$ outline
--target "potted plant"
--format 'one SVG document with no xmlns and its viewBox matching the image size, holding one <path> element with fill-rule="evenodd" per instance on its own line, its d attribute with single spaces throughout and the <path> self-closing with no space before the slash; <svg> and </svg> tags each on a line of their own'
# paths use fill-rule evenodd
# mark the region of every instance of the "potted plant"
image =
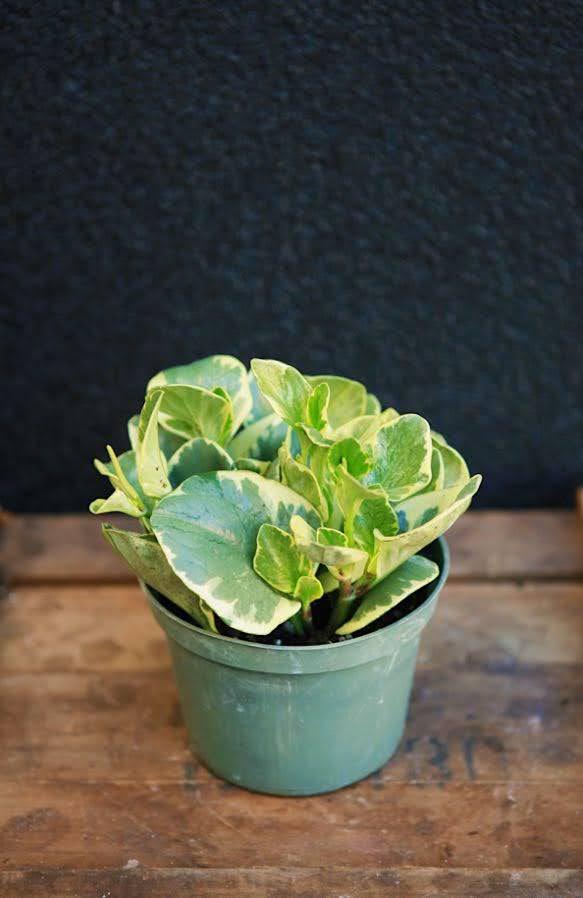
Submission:
<svg viewBox="0 0 583 898">
<path fill-rule="evenodd" d="M 149 382 L 141 412 L 127 423 L 131 448 L 118 457 L 108 446 L 109 461 L 95 461 L 98 471 L 109 479 L 114 493 L 91 504 L 93 513 L 122 512 L 139 520 L 141 532 L 103 525 L 104 536 L 140 579 L 155 616 L 168 637 L 183 711 L 193 750 L 209 768 L 227 780 L 258 791 L 294 795 L 321 793 L 351 783 L 379 768 L 395 751 L 403 730 L 421 631 L 431 616 L 448 570 L 448 551 L 442 535 L 467 508 L 482 479 L 471 475 L 461 455 L 420 416 L 384 409 L 362 384 L 339 376 L 306 376 L 279 361 L 254 359 L 249 373 L 241 362 L 229 356 L 215 356 L 160 372 Z"/>
</svg>

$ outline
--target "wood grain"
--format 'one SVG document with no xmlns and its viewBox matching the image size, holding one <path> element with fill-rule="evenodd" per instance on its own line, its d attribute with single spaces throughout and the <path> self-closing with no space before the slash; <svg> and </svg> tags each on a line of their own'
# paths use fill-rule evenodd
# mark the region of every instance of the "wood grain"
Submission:
<svg viewBox="0 0 583 898">
<path fill-rule="evenodd" d="M 153 867 L 293 867 L 299 857 L 303 867 L 478 867 L 484 870 L 513 867 L 574 868 L 581 864 L 580 797 L 578 790 L 550 782 L 526 783 L 418 783 L 388 782 L 373 778 L 330 795 L 296 800 L 256 795 L 209 780 L 199 782 L 194 778 L 182 784 L 37 781 L 33 784 L 4 782 L 0 817 L 0 833 L 5 869 L 54 867 L 119 868 L 132 859 Z"/>
<path fill-rule="evenodd" d="M 397 870 L 381 868 L 375 870 L 358 868 L 312 869 L 244 869 L 226 870 L 204 869 L 148 869 L 138 866 L 132 870 L 29 871 L 0 873 L 0 887 L 9 898 L 112 898 L 192 898 L 199 895 L 220 898 L 288 898 L 295 895 L 304 898 L 505 898 L 580 898 L 583 893 L 583 875 L 579 870 L 559 869 L 524 869 L 485 871 L 480 869 L 402 868 Z"/>
<path fill-rule="evenodd" d="M 167 669 L 168 655 L 163 634 L 151 615 L 145 597 L 137 585 L 23 586 L 14 588 L 0 604 L 0 626 L 4 637 L 0 646 L 0 672 L 137 671 Z M 420 666 L 450 667 L 504 673 L 544 663 L 583 664 L 583 583 L 500 583 L 449 582 L 439 599 L 437 611 L 422 639 L 419 660 Z"/>
<path fill-rule="evenodd" d="M 143 594 L 101 541 L 96 521 L 88 516 L 12 518 L 4 529 L 2 560 L 12 582 L 0 606 L 0 893 L 5 898 L 96 898 L 184 898 L 192 896 L 259 898 L 354 898 L 460 896 L 467 898 L 580 898 L 583 894 L 583 693 L 583 557 L 580 522 L 570 512 L 473 513 L 462 519 L 451 533 L 455 569 L 422 642 L 406 734 L 394 759 L 366 781 L 331 795 L 300 800 L 254 795 L 221 782 L 193 759 L 187 745 L 164 637 L 151 616 Z"/>
<path fill-rule="evenodd" d="M 560 665 L 549 665 L 510 675 L 469 670 L 461 675 L 456 668 L 444 668 L 436 680 L 434 668 L 419 669 L 413 692 L 406 734 L 395 757 L 376 775 L 376 780 L 399 782 L 504 782 L 508 780 L 580 784 L 583 793 L 583 709 L 577 690 L 577 677 L 582 671 Z M 2 773 L 19 782 L 47 779 L 124 782 L 138 779 L 154 783 L 181 783 L 193 776 L 206 784 L 213 778 L 190 757 L 171 670 L 146 673 L 62 673 L 10 675 L 4 678 L 1 706 L 4 735 L 2 739 Z"/>
<path fill-rule="evenodd" d="M 476 511 L 464 515 L 448 534 L 452 552 L 452 578 L 583 578 L 583 519 L 574 511 L 522 511 L 518 512 Z M 105 542 L 100 534 L 100 521 L 87 513 L 83 515 L 32 515 L 11 517 L 3 529 L 0 563 L 5 579 L 12 583 L 109 582 L 132 581 L 133 575 Z M 109 520 L 121 522 L 123 527 L 128 527 L 128 519 L 121 520 L 112 516 Z"/>
</svg>

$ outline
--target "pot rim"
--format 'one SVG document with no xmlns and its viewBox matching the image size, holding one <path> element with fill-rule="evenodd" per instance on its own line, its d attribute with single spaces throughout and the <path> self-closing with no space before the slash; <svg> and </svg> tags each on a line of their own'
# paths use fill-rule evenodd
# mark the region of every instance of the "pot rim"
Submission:
<svg viewBox="0 0 583 898">
<path fill-rule="evenodd" d="M 178 628 L 191 634 L 198 640 L 208 641 L 207 646 L 211 647 L 213 642 L 218 649 L 220 644 L 227 646 L 240 647 L 242 651 L 264 651 L 273 654 L 287 655 L 299 652 L 303 655 L 316 655 L 324 651 L 330 653 L 350 649 L 354 651 L 357 646 L 364 647 L 368 643 L 383 636 L 397 637 L 401 631 L 410 629 L 411 623 L 420 617 L 425 617 L 429 605 L 434 604 L 448 576 L 450 567 L 450 554 L 448 544 L 444 536 L 440 536 L 431 544 L 437 544 L 441 557 L 439 564 L 440 570 L 439 576 L 430 586 L 430 590 L 425 600 L 411 612 L 398 620 L 370 633 L 334 643 L 325 643 L 314 645 L 276 645 L 250 641 L 206 631 L 195 625 L 183 620 L 161 604 L 147 585 L 142 580 L 140 583 L 157 615 L 167 618 Z"/>
</svg>

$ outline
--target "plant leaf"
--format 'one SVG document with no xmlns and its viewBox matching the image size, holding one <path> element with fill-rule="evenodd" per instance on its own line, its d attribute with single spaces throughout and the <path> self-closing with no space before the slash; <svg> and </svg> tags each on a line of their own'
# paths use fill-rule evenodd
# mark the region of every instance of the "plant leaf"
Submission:
<svg viewBox="0 0 583 898">
<path fill-rule="evenodd" d="M 391 501 L 398 501 L 408 497 L 423 488 L 431 480 L 431 456 L 432 450 L 429 424 L 423 418 L 414 414 L 406 414 L 383 426 L 376 434 L 373 449 L 373 466 L 363 481 L 369 485 L 381 485 Z"/>
<path fill-rule="evenodd" d="M 385 536 L 396 535 L 399 531 L 399 525 L 397 515 L 385 496 L 367 497 L 360 500 L 356 506 L 351 523 L 353 541 L 370 555 L 374 555 L 375 545 L 374 533 L 376 529 Z"/>
<path fill-rule="evenodd" d="M 201 437 L 197 437 L 182 444 L 168 462 L 168 476 L 174 489 L 190 476 L 217 470 L 232 470 L 235 466 L 233 460 L 227 451 L 214 441 Z"/>
<path fill-rule="evenodd" d="M 431 434 L 433 442 L 442 445 L 448 445 L 446 440 L 444 436 L 440 433 L 432 429 Z"/>
<path fill-rule="evenodd" d="M 248 381 L 252 397 L 252 408 L 244 422 L 245 428 L 257 421 L 262 418 L 272 414 L 272 408 L 260 391 L 255 377 L 252 371 L 248 371 Z"/>
<path fill-rule="evenodd" d="M 356 439 L 352 437 L 347 437 L 333 444 L 330 449 L 328 459 L 329 463 L 333 468 L 342 463 L 351 475 L 357 478 L 362 476 L 370 469 L 372 462 L 371 458 L 365 453 Z"/>
<path fill-rule="evenodd" d="M 433 444 L 431 459 L 431 478 L 428 484 L 423 488 L 422 493 L 433 492 L 444 488 L 445 474 L 445 468 L 442 454 L 439 447 Z"/>
<path fill-rule="evenodd" d="M 284 485 L 251 472 L 226 471 L 205 474 L 190 478 L 171 494 L 160 501 L 151 518 L 152 527 L 173 570 L 188 587 L 199 595 L 227 624 L 246 633 L 267 634 L 299 610 L 299 603 L 285 598 L 268 586 L 255 572 L 252 564 L 256 549 L 257 533 L 264 522 L 288 530 L 290 518 L 296 513 L 317 527 L 320 522 L 317 513 L 305 500 Z"/>
<path fill-rule="evenodd" d="M 373 442 L 376 434 L 384 425 L 390 423 L 400 417 L 397 411 L 392 408 L 388 408 L 378 414 L 365 414 L 349 421 L 334 431 L 334 439 L 339 440 L 348 437 L 353 437 L 359 441 L 363 445 Z"/>
<path fill-rule="evenodd" d="M 351 475 L 342 464 L 335 469 L 336 479 L 336 496 L 344 518 L 344 531 L 347 535 L 350 542 L 354 542 L 353 522 L 361 502 L 365 499 L 387 499 L 381 486 L 366 486 Z"/>
<path fill-rule="evenodd" d="M 287 594 L 293 595 L 299 579 L 309 574 L 312 566 L 306 557 L 298 549 L 291 534 L 271 524 L 265 523 L 260 527 L 257 537 L 257 547 L 253 562 L 253 568 L 260 577 L 275 589 Z"/>
<path fill-rule="evenodd" d="M 125 493 L 120 490 L 115 490 L 107 499 L 96 499 L 90 504 L 89 509 L 92 514 L 102 514 L 118 512 L 126 514 L 132 517 L 140 518 L 145 514 L 144 509 L 137 506 L 129 499 Z"/>
<path fill-rule="evenodd" d="M 136 456 L 134 450 L 128 450 L 115 458 L 123 474 L 122 479 L 116 474 L 116 470 L 112 461 L 106 463 L 94 458 L 94 465 L 97 471 L 104 476 L 108 477 L 112 487 L 125 493 L 137 506 L 142 505 L 146 510 L 153 504 L 144 494 L 138 479 Z M 139 502 L 134 501 L 137 495 Z M 108 446 L 108 452 L 113 450 Z"/>
<path fill-rule="evenodd" d="M 308 401 L 312 392 L 310 385 L 297 369 L 275 360 L 253 359 L 251 363 L 251 367 L 261 392 L 276 414 L 289 424 L 293 426 L 306 421 L 306 412 Z"/>
<path fill-rule="evenodd" d="M 461 454 L 452 447 L 444 443 L 434 443 L 434 446 L 440 454 L 443 462 L 444 471 L 443 486 L 446 489 L 450 487 L 461 486 L 469 480 L 469 471 L 466 463 Z"/>
<path fill-rule="evenodd" d="M 262 461 L 252 458 L 238 458 L 235 465 L 237 470 L 244 470 L 254 472 L 261 475 L 266 476 L 268 470 L 272 464 L 272 462 Z"/>
<path fill-rule="evenodd" d="M 326 565 L 337 579 L 348 579 L 355 580 L 361 577 L 368 560 L 368 554 L 360 549 L 349 547 L 342 539 L 343 534 L 328 528 L 321 528 L 315 533 L 301 521 L 294 516 L 289 523 L 297 546 L 314 563 Z"/>
<path fill-rule="evenodd" d="M 369 625 L 418 589 L 434 580 L 439 574 L 439 567 L 433 562 L 419 555 L 416 555 L 406 561 L 365 594 L 359 606 L 351 619 L 336 630 L 337 635 L 347 635 L 355 632 Z"/>
<path fill-rule="evenodd" d="M 459 484 L 450 488 L 429 492 L 422 492 L 393 505 L 398 518 L 400 532 L 409 531 L 419 527 L 428 522 L 452 505 L 456 500 L 464 484 Z"/>
<path fill-rule="evenodd" d="M 328 422 L 328 407 L 330 399 L 330 390 L 328 384 L 323 382 L 316 385 L 308 399 L 307 408 L 307 419 L 306 423 L 321 432 L 326 426 Z"/>
<path fill-rule="evenodd" d="M 313 472 L 305 465 L 292 458 L 286 447 L 282 446 L 279 453 L 281 477 L 283 482 L 301 496 L 305 498 L 317 511 L 321 519 L 325 521 L 328 515 L 328 506 Z"/>
<path fill-rule="evenodd" d="M 348 546 L 348 539 L 346 534 L 334 528 L 325 527 L 321 527 L 317 529 L 316 538 L 316 542 L 323 546 L 338 546 L 343 547 Z"/>
<path fill-rule="evenodd" d="M 171 457 L 184 442 L 185 438 L 169 431 L 164 428 L 159 420 L 160 426 L 158 435 L 160 446 L 167 460 Z M 128 434 L 131 447 L 134 451 L 137 450 L 138 440 L 139 415 L 134 415 L 128 420 L 127 425 Z"/>
<path fill-rule="evenodd" d="M 125 531 L 104 523 L 102 529 L 104 537 L 126 562 L 139 578 L 181 608 L 194 619 L 199 626 L 217 632 L 212 610 L 203 606 L 199 597 L 190 591 L 175 574 L 166 559 L 155 537 L 151 534 L 143 534 Z"/>
<path fill-rule="evenodd" d="M 139 481 L 145 494 L 153 498 L 160 498 L 171 491 L 171 487 L 168 475 L 168 467 L 166 458 L 162 452 L 158 438 L 159 426 L 158 417 L 164 397 L 162 391 L 154 390 L 147 394 L 140 416 L 138 430 L 138 443 L 136 454 Z"/>
<path fill-rule="evenodd" d="M 289 426 L 275 414 L 270 414 L 245 427 L 227 446 L 229 453 L 234 459 L 243 458 L 254 458 L 264 461 L 271 461 L 275 458 L 289 431 Z"/>
<path fill-rule="evenodd" d="M 369 393 L 368 392 L 366 400 L 365 413 L 367 415 L 378 415 L 381 411 L 381 404 L 379 400 L 375 394 Z"/>
<path fill-rule="evenodd" d="M 171 385 L 154 388 L 161 391 L 164 397 L 160 409 L 160 421 L 163 427 L 185 440 L 197 437 L 205 437 L 223 445 L 228 441 L 232 426 L 232 404 L 224 396 L 197 386 Z"/>
<path fill-rule="evenodd" d="M 321 582 L 315 576 L 307 575 L 299 578 L 294 592 L 294 596 L 304 607 L 308 605 L 312 602 L 322 597 L 323 593 L 323 588 Z"/>
<path fill-rule="evenodd" d="M 470 504 L 472 496 L 477 492 L 482 479 L 480 475 L 475 475 L 457 493 L 453 502 L 449 507 L 437 514 L 428 521 L 414 529 L 402 532 L 394 536 L 383 536 L 379 531 L 375 531 L 375 541 L 376 573 L 379 580 L 394 570 L 408 558 L 419 551 L 443 533 L 466 511 Z"/>
<path fill-rule="evenodd" d="M 331 375 L 318 375 L 305 378 L 311 386 L 316 387 L 324 383 L 328 385 L 330 392 L 328 408 L 328 420 L 331 428 L 336 429 L 351 419 L 365 414 L 367 405 L 367 392 L 363 384 L 343 377 Z"/>
<path fill-rule="evenodd" d="M 218 388 L 223 389 L 228 396 L 232 405 L 233 415 L 231 431 L 235 433 L 250 413 L 253 405 L 253 399 L 246 368 L 238 359 L 227 355 L 214 355 L 188 364 L 173 367 L 161 371 L 149 381 L 148 390 L 158 386 L 171 384 L 201 387 L 210 392 Z M 206 436 L 215 437 L 206 431 L 201 434 L 188 434 Z"/>
</svg>

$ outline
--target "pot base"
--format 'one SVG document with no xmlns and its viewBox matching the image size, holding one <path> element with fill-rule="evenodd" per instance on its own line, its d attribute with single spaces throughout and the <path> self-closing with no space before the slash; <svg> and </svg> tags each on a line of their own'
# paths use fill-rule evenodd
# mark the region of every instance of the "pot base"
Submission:
<svg viewBox="0 0 583 898">
<path fill-rule="evenodd" d="M 390 761 L 397 751 L 400 745 L 404 731 L 404 726 L 393 749 L 380 765 L 369 768 L 360 772 L 352 771 L 350 776 L 344 778 L 334 783 L 322 783 L 316 788 L 310 788 L 305 786 L 287 787 L 280 785 L 275 788 L 267 788 L 265 783 L 255 784 L 244 783 L 218 770 L 213 769 L 212 765 L 200 757 L 191 746 L 190 749 L 196 761 L 203 765 L 212 775 L 231 785 L 256 794 L 263 794 L 284 797 L 295 797 L 300 798 L 332 793 L 354 785 L 378 772 Z"/>
</svg>

